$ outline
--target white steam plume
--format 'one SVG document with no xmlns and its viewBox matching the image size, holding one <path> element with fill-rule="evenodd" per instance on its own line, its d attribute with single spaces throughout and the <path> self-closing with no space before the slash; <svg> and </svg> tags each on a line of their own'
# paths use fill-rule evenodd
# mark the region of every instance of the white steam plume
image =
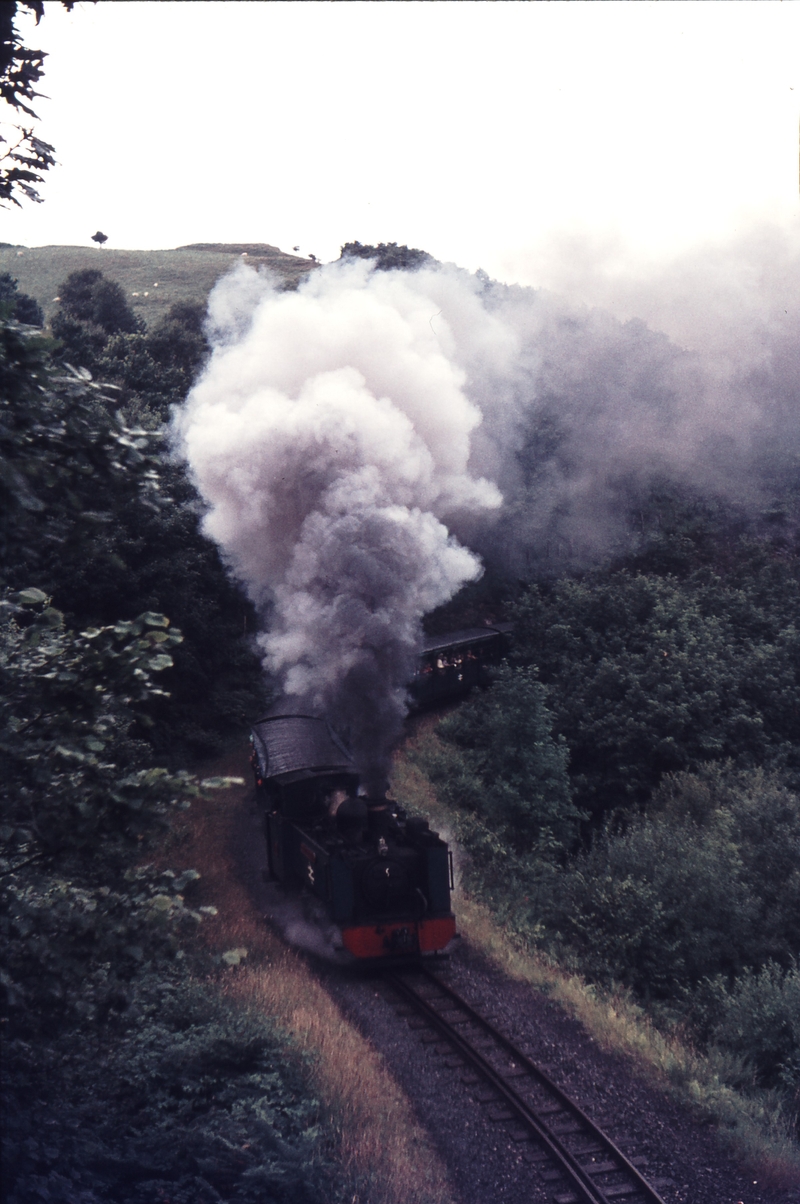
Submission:
<svg viewBox="0 0 800 1204">
<path fill-rule="evenodd" d="M 270 625 L 260 638 L 267 670 L 280 679 L 284 692 L 329 714 L 347 730 L 366 785 L 377 788 L 385 774 L 387 753 L 405 714 L 405 689 L 420 644 L 422 616 L 481 574 L 480 561 L 450 534 L 446 522 L 500 505 L 496 487 L 469 474 L 470 437 L 481 415 L 464 393 L 466 376 L 451 354 L 456 340 L 443 310 L 447 281 L 438 273 L 373 273 L 366 263 L 326 266 L 295 292 L 278 291 L 266 277 L 242 266 L 216 286 L 209 301 L 212 359 L 175 421 L 184 452 L 208 509 L 204 525 Z M 475 300 L 466 297 L 453 307 L 455 320 L 472 325 L 477 341 L 503 350 L 508 337 Z"/>
<path fill-rule="evenodd" d="M 281 292 L 264 276 L 242 267 L 219 284 L 210 297 L 211 361 L 176 421 L 187 459 L 207 505 L 206 528 L 270 624 L 262 642 L 266 665 L 288 692 L 330 712 L 349 727 L 362 769 L 369 779 L 381 776 L 387 747 L 399 725 L 423 615 L 481 573 L 475 551 L 497 568 L 526 577 L 580 566 L 637 544 L 632 522 L 659 480 L 686 494 L 721 495 L 751 515 L 783 493 L 800 463 L 800 238 L 761 232 L 727 249 L 697 255 L 651 282 L 618 276 L 613 287 L 573 250 L 570 280 L 585 280 L 588 295 L 616 301 L 618 316 L 545 291 L 498 284 L 451 267 L 382 272 L 363 260 L 339 262 L 316 271 L 294 292 Z M 631 315 L 667 324 L 667 335 Z"/>
<path fill-rule="evenodd" d="M 754 227 L 724 245 L 701 248 L 667 266 L 634 272 L 632 265 L 604 258 L 575 238 L 541 260 L 542 277 L 568 294 L 484 282 L 482 302 L 516 338 L 518 358 L 497 389 L 488 377 L 474 396 L 485 418 L 473 442 L 472 470 L 491 474 L 506 499 L 498 524 L 473 534 L 471 543 L 494 565 L 526 577 L 586 565 L 610 554 L 628 552 L 651 519 L 657 524 L 659 505 L 650 487 L 677 488 L 685 496 L 720 497 L 747 521 L 773 521 L 773 499 L 788 496 L 800 459 L 800 227 Z M 786 538 L 793 538 L 792 518 L 785 518 Z M 649 519 L 639 509 L 654 497 Z"/>
</svg>

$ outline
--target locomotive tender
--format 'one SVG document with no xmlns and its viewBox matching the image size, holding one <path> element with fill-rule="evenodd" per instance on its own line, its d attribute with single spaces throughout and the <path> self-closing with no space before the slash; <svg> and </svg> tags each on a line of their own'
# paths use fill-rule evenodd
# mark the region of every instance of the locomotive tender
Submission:
<svg viewBox="0 0 800 1204">
<path fill-rule="evenodd" d="M 450 894 L 453 884 L 451 855 L 445 842 L 419 817 L 410 817 L 387 797 L 368 797 L 359 792 L 359 779 L 349 752 L 325 719 L 309 714 L 271 713 L 253 726 L 251 760 L 255 775 L 257 799 L 263 808 L 270 875 L 288 887 L 304 888 L 320 899 L 341 932 L 343 948 L 359 960 L 414 956 L 441 951 L 455 935 L 455 920 L 450 907 Z"/>
</svg>

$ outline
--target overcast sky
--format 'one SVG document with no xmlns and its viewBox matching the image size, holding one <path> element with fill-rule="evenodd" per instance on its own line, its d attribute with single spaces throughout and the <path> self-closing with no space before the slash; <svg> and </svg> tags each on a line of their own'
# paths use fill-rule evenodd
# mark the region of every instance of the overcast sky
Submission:
<svg viewBox="0 0 800 1204">
<path fill-rule="evenodd" d="M 198 241 L 262 241 L 332 260 L 344 241 L 398 241 L 507 280 L 537 283 L 539 253 L 558 235 L 579 236 L 643 262 L 735 234 L 758 218 L 798 225 L 798 119 L 800 115 L 800 4 L 767 0 L 660 2 L 332 2 L 102 2 L 78 5 L 70 15 L 51 2 L 39 29 L 24 20 L 28 43 L 49 50 L 38 134 L 55 145 L 59 161 L 42 190 L 46 203 L 3 214 L 2 240 L 30 245 L 86 244 L 99 226 L 115 247 L 157 248 Z"/>
</svg>

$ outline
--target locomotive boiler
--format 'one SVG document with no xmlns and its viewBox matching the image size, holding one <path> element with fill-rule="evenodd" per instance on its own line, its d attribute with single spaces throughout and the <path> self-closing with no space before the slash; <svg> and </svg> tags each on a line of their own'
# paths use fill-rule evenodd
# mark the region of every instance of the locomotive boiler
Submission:
<svg viewBox="0 0 800 1204">
<path fill-rule="evenodd" d="M 251 736 L 256 795 L 263 812 L 270 875 L 288 888 L 305 889 L 321 901 L 341 934 L 342 945 L 354 958 L 365 960 L 415 956 L 441 951 L 455 935 L 455 919 L 451 910 L 452 859 L 447 845 L 423 818 L 409 816 L 391 799 L 363 794 L 351 754 L 324 717 L 299 713 L 272 713 L 255 724 Z"/>
</svg>

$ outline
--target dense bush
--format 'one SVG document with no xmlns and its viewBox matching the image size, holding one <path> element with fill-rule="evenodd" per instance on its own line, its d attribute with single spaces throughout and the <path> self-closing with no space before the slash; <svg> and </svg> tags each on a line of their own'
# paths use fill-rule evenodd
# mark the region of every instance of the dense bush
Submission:
<svg viewBox="0 0 800 1204">
<path fill-rule="evenodd" d="M 94 383 L 85 372 L 57 369 L 49 359 L 50 342 L 41 338 L 28 338 L 19 330 L 4 324 L 0 331 L 0 499 L 6 520 L 0 529 L 0 565 L 5 583 L 29 585 L 49 556 L 55 565 L 84 560 L 88 542 L 109 519 L 104 503 L 124 512 L 136 499 L 147 505 L 157 504 L 157 457 L 152 442 L 140 431 L 130 431 L 114 414 L 113 392 Z"/>
<path fill-rule="evenodd" d="M 122 387 L 121 408 L 129 422 L 142 423 L 154 429 L 168 420 L 171 408 L 183 401 L 209 350 L 203 327 L 205 313 L 203 305 L 188 302 L 173 305 L 165 316 L 151 331 L 134 333 L 119 333 L 108 339 L 96 360 L 95 371 L 102 377 L 119 383 Z"/>
<path fill-rule="evenodd" d="M 135 873 L 126 887 L 124 873 L 152 836 L 165 831 L 171 811 L 197 788 L 186 776 L 153 767 L 146 747 L 130 739 L 129 728 L 137 713 L 146 718 L 148 705 L 157 691 L 153 676 L 172 665 L 169 650 L 181 640 L 161 615 L 146 615 L 136 622 L 78 633 L 65 630 L 62 617 L 36 589 L 5 598 L 0 618 L 0 889 L 3 935 L 2 992 L 8 1032 L 52 1031 L 96 1009 L 108 1008 L 118 993 L 118 980 L 128 978 L 150 944 L 151 955 L 174 952 L 175 945 L 159 936 L 164 923 L 186 919 L 178 898 L 163 907 L 152 900 L 164 891 L 160 880 L 142 881 Z"/>
<path fill-rule="evenodd" d="M 575 840 L 581 815 L 572 804 L 565 742 L 552 739 L 552 717 L 546 706 L 546 691 L 530 670 L 500 667 L 493 688 L 487 696 L 469 700 L 441 724 L 438 733 L 458 750 L 447 758 L 435 780 L 444 799 L 472 810 L 496 832 L 501 839 L 517 851 L 528 851 L 534 847 L 568 848 Z"/>
<path fill-rule="evenodd" d="M 455 806 L 455 831 L 467 857 L 463 869 L 466 886 L 484 899 L 517 939 L 547 949 L 561 963 L 601 985 L 624 984 L 661 1020 L 680 1020 L 697 1042 L 711 1043 L 743 1060 L 750 1076 L 739 1081 L 780 1088 L 793 1112 L 799 1111 L 800 1021 L 797 962 L 800 957 L 800 797 L 775 773 L 712 765 L 695 775 L 683 773 L 666 778 L 646 814 L 635 817 L 622 831 L 608 826 L 596 834 L 590 848 L 559 860 L 545 844 L 526 849 L 481 806 L 482 795 L 465 769 L 463 752 L 448 741 L 431 738 L 419 745 L 415 756 L 445 802 Z"/>
<path fill-rule="evenodd" d="M 740 1056 L 761 1085 L 783 1088 L 795 1113 L 800 1118 L 800 970 L 796 964 L 787 970 L 769 961 L 759 972 L 746 970 L 731 989 L 721 993 L 718 1016 L 711 1029 L 711 1038 L 721 1048 Z"/>
<path fill-rule="evenodd" d="M 364 245 L 356 240 L 343 245 L 340 250 L 340 256 L 342 260 L 362 258 L 373 261 L 376 270 L 401 270 L 412 271 L 427 266 L 433 266 L 436 262 L 430 254 L 422 250 L 395 243 L 381 243 L 377 245 Z"/>
<path fill-rule="evenodd" d="M 197 872 L 160 870 L 143 863 L 154 839 L 164 839 L 171 813 L 199 788 L 188 776 L 154 765 L 153 745 L 163 744 L 174 720 L 167 693 L 155 685 L 158 673 L 199 690 L 217 663 L 235 674 L 241 631 L 223 613 L 228 595 L 213 594 L 223 572 L 199 534 L 192 497 L 180 506 L 160 488 L 167 476 L 156 438 L 121 422 L 111 397 L 81 369 L 53 367 L 47 342 L 6 324 L 0 332 L 0 488 L 5 509 L 3 570 L 7 587 L 0 603 L 0 1033 L 3 1039 L 2 1125 L 4 1198 L 19 1204 L 33 1199 L 140 1202 L 168 1199 L 181 1204 L 203 1200 L 313 1202 L 340 1198 L 321 1152 L 316 1105 L 289 1041 L 263 1023 L 188 985 L 187 965 L 204 974 L 210 967 L 186 937 L 204 917 L 186 900 Z M 185 645 L 159 607 L 171 584 L 194 621 L 190 663 L 205 661 L 199 674 L 172 664 Z M 233 711 L 223 685 L 193 707 L 218 739 Z M 126 565 L 120 554 L 129 540 L 139 560 Z M 235 683 L 242 711 L 251 679 Z M 53 605 L 49 594 L 70 602 L 71 617 Z M 102 621 L 118 600 L 124 617 Z M 138 617 L 134 608 L 144 595 L 147 609 Z M 209 557 L 219 573 L 205 573 Z"/>
<path fill-rule="evenodd" d="M 161 434 L 127 426 L 120 413 L 119 389 L 94 383 L 86 369 L 55 368 L 49 357 L 50 344 L 44 339 L 30 340 L 11 327 L 3 327 L 0 346 L 0 470 L 0 499 L 13 519 L 1 528 L 4 582 L 19 590 L 35 581 L 76 626 L 104 625 L 145 612 L 166 613 L 185 635 L 168 682 L 173 704 L 159 711 L 160 725 L 151 731 L 163 756 L 209 755 L 262 704 L 261 668 L 245 637 L 254 627 L 251 606 L 227 576 L 215 546 L 201 534 L 199 501 L 183 469 L 166 458 Z M 175 369 L 186 386 L 188 367 L 202 356 L 197 314 L 192 306 L 179 307 L 188 331 L 185 342 L 175 341 Z"/>
<path fill-rule="evenodd" d="M 4 1079 L 4 1198 L 11 1204 L 28 1204 L 32 1200 L 80 1201 L 84 1204 L 147 1204 L 159 1200 L 182 1204 L 225 1200 L 235 1204 L 325 1204 L 344 1198 L 320 1145 L 317 1102 L 308 1094 L 303 1065 L 268 1021 L 224 1001 L 216 990 L 191 985 L 180 977 L 150 974 L 140 980 L 130 1006 L 110 1022 L 113 1041 L 101 1040 L 87 1027 L 79 1042 L 63 1037 L 42 1046 L 37 1063 L 32 1063 L 29 1046 L 18 1038 L 7 1044 Z"/>
<path fill-rule="evenodd" d="M 737 772 L 713 765 L 698 776 L 682 774 L 664 784 L 649 814 L 634 821 L 624 833 L 603 832 L 588 852 L 574 860 L 548 907 L 545 922 L 578 956 L 592 978 L 621 981 L 642 995 L 687 1001 L 704 979 L 722 975 L 730 982 L 747 968 L 756 969 L 775 958 L 785 966 L 800 952 L 800 797 L 784 788 L 779 778 L 759 771 Z"/>
<path fill-rule="evenodd" d="M 739 766 L 777 765 L 800 774 L 800 741 L 797 720 L 800 710 L 800 633 L 795 625 L 798 571 L 795 561 L 768 563 L 739 582 L 725 581 L 703 570 L 683 581 L 621 571 L 531 588 L 514 608 L 516 660 L 523 665 L 536 665 L 548 690 L 556 734 L 566 738 L 577 805 L 598 815 L 613 808 L 643 804 L 665 773 L 695 769 L 707 762 L 730 758 Z"/>
<path fill-rule="evenodd" d="M 170 408 L 184 399 L 198 370 L 210 350 L 203 329 L 205 309 L 200 303 L 186 302 L 175 304 L 150 332 L 132 310 L 121 287 L 95 268 L 72 273 L 59 287 L 60 304 L 51 324 L 53 334 L 58 341 L 59 355 L 64 362 L 90 371 L 94 375 L 119 387 L 117 403 L 127 422 L 156 429 L 168 419 Z"/>
<path fill-rule="evenodd" d="M 79 344 L 69 341 L 78 326 L 102 339 L 120 333 L 133 333 L 143 329 L 143 324 L 134 314 L 126 299 L 124 291 L 118 283 L 106 279 L 98 269 L 85 269 L 71 273 L 59 287 L 59 300 L 60 306 L 51 323 L 53 333 L 57 339 L 64 339 L 67 350 L 72 354 L 78 350 Z M 90 363 L 79 366 L 90 367 Z"/>
<path fill-rule="evenodd" d="M 18 281 L 8 273 L 1 273 L 0 278 L 0 313 L 6 318 L 11 318 L 20 323 L 40 327 L 44 326 L 44 314 L 37 301 L 31 296 L 18 291 Z"/>
</svg>

